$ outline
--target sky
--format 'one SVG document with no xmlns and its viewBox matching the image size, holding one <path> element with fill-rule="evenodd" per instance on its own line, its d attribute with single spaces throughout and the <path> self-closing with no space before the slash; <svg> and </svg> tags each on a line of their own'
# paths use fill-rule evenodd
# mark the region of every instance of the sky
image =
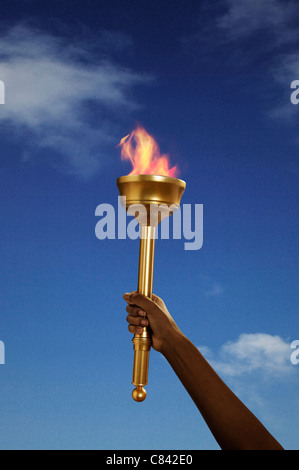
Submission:
<svg viewBox="0 0 299 470">
<path fill-rule="evenodd" d="M 298 310 L 298 241 L 299 106 L 291 102 L 292 82 L 299 79 L 299 14 L 296 0 L 226 0 L 78 1 L 3 0 L 1 4 L 0 35 L 0 80 L 5 84 L 5 104 L 0 105 L 0 190 L 1 196 L 0 257 L 0 340 L 5 346 L 5 364 L 0 365 L 0 449 L 120 449 L 219 450 L 218 446 L 190 397 L 164 358 L 156 350 L 151 352 L 147 400 L 138 404 L 131 399 L 133 352 L 122 294 L 137 289 L 138 240 L 99 240 L 95 234 L 97 206 L 104 203 L 117 207 L 116 178 L 131 172 L 130 163 L 121 161 L 118 142 L 140 123 L 157 141 L 161 149 L 180 170 L 180 176 L 187 184 L 182 203 L 204 205 L 203 248 L 186 252 L 183 240 L 156 240 L 154 292 L 162 298 L 180 328 L 199 349 L 223 379 L 286 449 L 299 449 L 297 426 L 299 418 L 299 364 L 291 362 L 291 343 L 299 339 Z"/>
</svg>

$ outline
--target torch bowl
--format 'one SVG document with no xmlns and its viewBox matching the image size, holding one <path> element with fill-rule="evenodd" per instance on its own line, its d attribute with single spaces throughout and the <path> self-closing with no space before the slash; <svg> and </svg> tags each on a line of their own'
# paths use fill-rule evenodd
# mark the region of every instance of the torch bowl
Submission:
<svg viewBox="0 0 299 470">
<path fill-rule="evenodd" d="M 125 203 L 126 209 L 130 215 L 138 214 L 142 225 L 141 209 L 145 210 L 147 214 L 147 224 L 149 225 L 148 217 L 158 211 L 159 213 L 159 222 L 164 218 L 172 213 L 179 207 L 181 199 L 186 187 L 186 183 L 182 180 L 168 176 L 150 175 L 129 175 L 118 178 L 117 183 L 120 195 L 126 198 Z M 167 211 L 167 208 L 171 208 L 171 212 Z"/>
</svg>

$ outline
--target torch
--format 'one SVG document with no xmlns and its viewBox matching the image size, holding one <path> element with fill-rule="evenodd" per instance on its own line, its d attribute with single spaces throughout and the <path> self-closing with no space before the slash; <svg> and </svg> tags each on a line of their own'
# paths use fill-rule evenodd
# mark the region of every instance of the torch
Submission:
<svg viewBox="0 0 299 470">
<path fill-rule="evenodd" d="M 122 158 L 130 158 L 134 166 L 133 172 L 129 175 L 118 178 L 117 183 L 120 195 L 125 203 L 125 208 L 129 214 L 135 216 L 140 226 L 140 244 L 138 282 L 137 292 L 152 299 L 153 285 L 154 263 L 156 229 L 159 223 L 178 209 L 187 183 L 170 175 L 177 173 L 177 168 L 168 169 L 168 157 L 159 155 L 157 145 L 151 136 L 139 127 L 135 132 L 121 140 Z M 149 327 L 143 327 L 143 334 L 136 334 L 133 339 L 134 351 L 133 379 L 132 384 L 136 387 L 133 391 L 132 396 L 135 401 L 142 402 L 146 397 L 144 386 L 148 384 L 148 378 L 149 358 L 152 341 Z M 164 175 L 158 174 L 137 174 L 143 164 L 143 171 L 164 173 Z M 132 139 L 136 141 L 132 146 Z M 147 162 L 143 163 L 146 157 Z"/>
</svg>

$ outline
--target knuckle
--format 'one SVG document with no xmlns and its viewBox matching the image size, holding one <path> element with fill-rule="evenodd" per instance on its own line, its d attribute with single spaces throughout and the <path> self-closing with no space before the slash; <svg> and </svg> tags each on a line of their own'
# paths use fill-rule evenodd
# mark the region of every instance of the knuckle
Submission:
<svg viewBox="0 0 299 470">
<path fill-rule="evenodd" d="M 136 317 L 140 314 L 137 313 L 139 312 L 139 308 L 135 306 L 136 307 L 131 307 L 129 311 L 130 315 Z"/>
<path fill-rule="evenodd" d="M 126 319 L 128 323 L 132 326 L 136 326 L 140 325 L 141 319 L 141 318 L 136 316 L 128 315 Z"/>
</svg>

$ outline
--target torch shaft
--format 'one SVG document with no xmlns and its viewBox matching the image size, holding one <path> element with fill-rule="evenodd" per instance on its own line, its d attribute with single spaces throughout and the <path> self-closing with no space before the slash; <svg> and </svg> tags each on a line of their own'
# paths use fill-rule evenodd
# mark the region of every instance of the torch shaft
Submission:
<svg viewBox="0 0 299 470">
<path fill-rule="evenodd" d="M 155 227 L 149 226 L 141 226 L 140 250 L 139 259 L 138 290 L 139 293 L 152 299 L 154 263 L 155 241 Z M 136 334 L 133 339 L 134 351 L 133 382 L 132 382 L 136 387 L 133 393 L 133 398 L 137 401 L 142 401 L 146 396 L 143 388 L 148 382 L 149 355 L 152 343 L 150 329 L 144 326 L 142 334 Z"/>
<path fill-rule="evenodd" d="M 141 229 L 140 247 L 139 264 L 138 287 L 138 293 L 146 296 L 150 298 L 152 297 L 153 285 L 154 260 L 155 244 L 155 227 L 149 226 L 142 226 Z"/>
</svg>

